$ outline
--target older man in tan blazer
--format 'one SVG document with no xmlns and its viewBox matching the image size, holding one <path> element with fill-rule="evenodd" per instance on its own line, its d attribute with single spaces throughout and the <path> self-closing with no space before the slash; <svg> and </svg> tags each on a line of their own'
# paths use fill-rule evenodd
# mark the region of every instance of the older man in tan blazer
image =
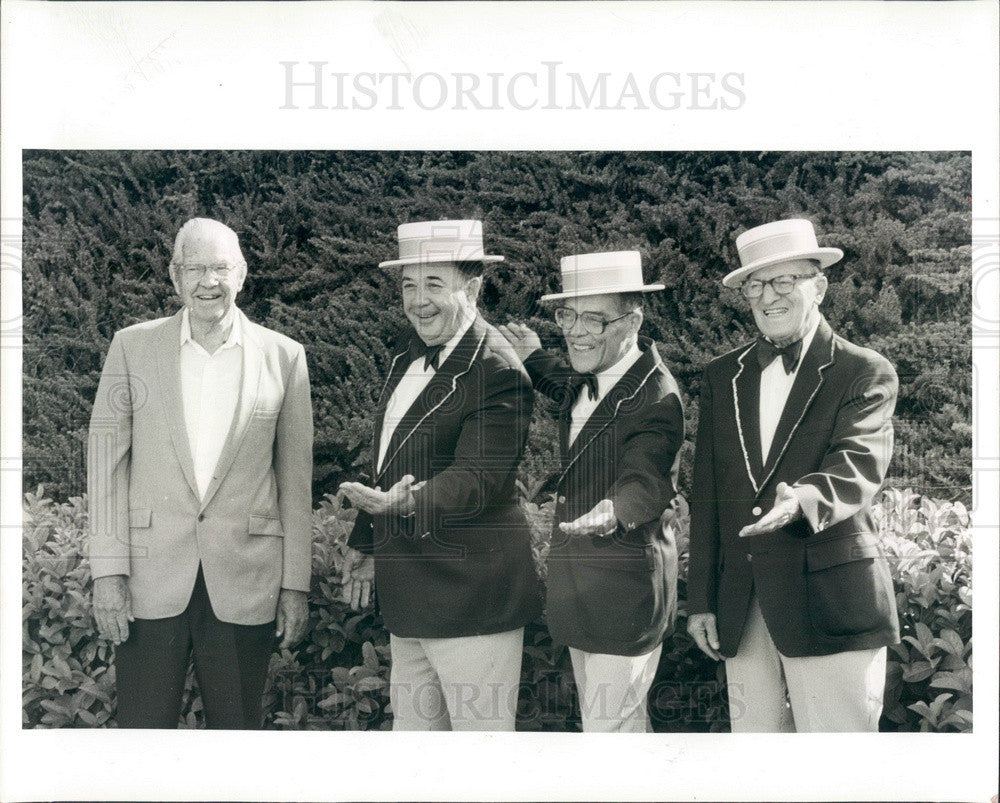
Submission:
<svg viewBox="0 0 1000 803">
<path fill-rule="evenodd" d="M 184 306 L 176 315 L 127 327 L 115 334 L 101 377 L 90 425 L 88 467 L 91 520 L 90 564 L 94 582 L 94 611 L 100 633 L 116 644 L 117 720 L 121 727 L 176 727 L 188 665 L 192 658 L 209 728 L 259 728 L 260 704 L 275 634 L 286 648 L 303 637 L 307 616 L 306 594 L 310 578 L 312 422 L 305 352 L 300 344 L 250 321 L 234 304 L 247 274 L 236 233 L 217 221 L 195 218 L 180 228 L 170 266 L 171 280 Z"/>
</svg>

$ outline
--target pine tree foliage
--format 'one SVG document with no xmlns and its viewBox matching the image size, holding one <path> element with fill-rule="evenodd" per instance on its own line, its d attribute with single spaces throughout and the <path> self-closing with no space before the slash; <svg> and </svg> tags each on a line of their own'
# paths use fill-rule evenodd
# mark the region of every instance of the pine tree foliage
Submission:
<svg viewBox="0 0 1000 803">
<path fill-rule="evenodd" d="M 709 359 L 753 337 L 752 317 L 738 293 L 722 290 L 717 280 L 738 261 L 733 237 L 747 227 L 798 214 L 814 220 L 823 244 L 843 248 L 846 258 L 831 269 L 825 311 L 835 331 L 884 353 L 898 367 L 901 383 L 892 482 L 941 497 L 969 500 L 971 460 L 971 160 L 966 153 L 504 152 L 32 151 L 24 154 L 24 488 L 44 484 L 57 499 L 83 492 L 86 427 L 104 355 L 114 332 L 125 325 L 171 314 L 179 307 L 166 273 L 174 236 L 182 223 L 194 215 L 218 218 L 238 231 L 250 273 L 239 304 L 252 319 L 305 343 L 309 361 L 316 426 L 315 499 L 364 469 L 370 460 L 372 414 L 396 336 L 403 324 L 395 275 L 375 266 L 396 253 L 395 226 L 408 220 L 472 217 L 484 219 L 488 252 L 506 255 L 507 261 L 488 268 L 481 307 L 494 323 L 516 318 L 533 325 L 554 348 L 559 334 L 536 299 L 558 288 L 558 257 L 574 252 L 638 248 L 643 254 L 647 280 L 663 282 L 667 290 L 649 298 L 645 325 L 683 389 L 692 433 L 700 373 Z M 521 477 L 526 488 L 538 487 L 554 460 L 554 427 L 539 414 Z M 688 488 L 691 447 L 686 448 L 681 488 Z"/>
</svg>

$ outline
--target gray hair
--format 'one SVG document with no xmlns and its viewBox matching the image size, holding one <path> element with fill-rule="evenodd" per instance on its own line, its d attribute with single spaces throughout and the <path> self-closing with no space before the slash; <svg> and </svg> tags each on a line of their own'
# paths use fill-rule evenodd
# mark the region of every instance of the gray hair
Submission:
<svg viewBox="0 0 1000 803">
<path fill-rule="evenodd" d="M 643 312 L 645 302 L 643 293 L 639 292 L 632 292 L 628 293 L 621 293 L 615 294 L 619 314 L 624 314 L 635 311 Z"/>
<path fill-rule="evenodd" d="M 182 225 L 176 236 L 170 266 L 180 266 L 183 262 L 185 249 L 192 240 L 216 238 L 229 247 L 234 266 L 246 268 L 246 263 L 241 250 L 237 234 L 231 228 L 216 220 L 205 218 L 193 218 Z"/>
</svg>

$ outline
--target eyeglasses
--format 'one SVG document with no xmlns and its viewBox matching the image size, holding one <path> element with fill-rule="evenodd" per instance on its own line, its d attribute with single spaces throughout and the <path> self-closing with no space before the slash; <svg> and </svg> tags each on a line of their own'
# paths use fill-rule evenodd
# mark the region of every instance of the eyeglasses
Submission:
<svg viewBox="0 0 1000 803">
<path fill-rule="evenodd" d="M 190 280 L 203 278 L 209 272 L 221 278 L 226 278 L 236 268 L 226 263 L 219 263 L 210 265 L 201 265 L 193 264 L 181 266 L 180 271 L 184 278 Z"/>
<path fill-rule="evenodd" d="M 755 299 L 761 297 L 765 286 L 769 285 L 777 295 L 788 295 L 793 291 L 798 281 L 815 277 L 817 273 L 805 275 L 780 275 L 767 280 L 749 280 L 740 285 L 740 292 L 748 299 Z"/>
<path fill-rule="evenodd" d="M 572 330 L 578 318 L 582 323 L 584 330 L 590 334 L 597 335 L 603 334 L 608 325 L 630 315 L 631 311 L 610 320 L 595 312 L 586 312 L 578 314 L 575 310 L 567 307 L 558 307 L 554 313 L 556 322 L 565 333 Z"/>
</svg>

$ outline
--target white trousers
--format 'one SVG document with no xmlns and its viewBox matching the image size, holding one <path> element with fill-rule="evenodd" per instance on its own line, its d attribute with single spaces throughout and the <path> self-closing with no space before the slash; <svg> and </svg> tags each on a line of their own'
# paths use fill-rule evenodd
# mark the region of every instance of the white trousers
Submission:
<svg viewBox="0 0 1000 803">
<path fill-rule="evenodd" d="M 390 634 L 391 665 L 390 674 L 390 699 L 394 716 L 393 731 L 514 731 L 516 714 L 522 652 L 523 628 L 518 629 L 496 634 L 451 638 L 401 638 Z"/>
<path fill-rule="evenodd" d="M 776 732 L 877 732 L 882 708 L 886 673 L 887 651 L 885 647 L 837 653 L 825 656 L 789 657 L 782 655 L 774 645 L 754 594 L 737 656 L 725 660 L 732 731 L 747 733 Z"/>
<path fill-rule="evenodd" d="M 662 648 L 662 643 L 651 652 L 636 657 L 584 652 L 575 648 L 569 648 L 580 703 L 583 732 L 624 732 L 641 733 L 651 731 L 648 715 L 647 696 L 656 672 Z"/>
</svg>

